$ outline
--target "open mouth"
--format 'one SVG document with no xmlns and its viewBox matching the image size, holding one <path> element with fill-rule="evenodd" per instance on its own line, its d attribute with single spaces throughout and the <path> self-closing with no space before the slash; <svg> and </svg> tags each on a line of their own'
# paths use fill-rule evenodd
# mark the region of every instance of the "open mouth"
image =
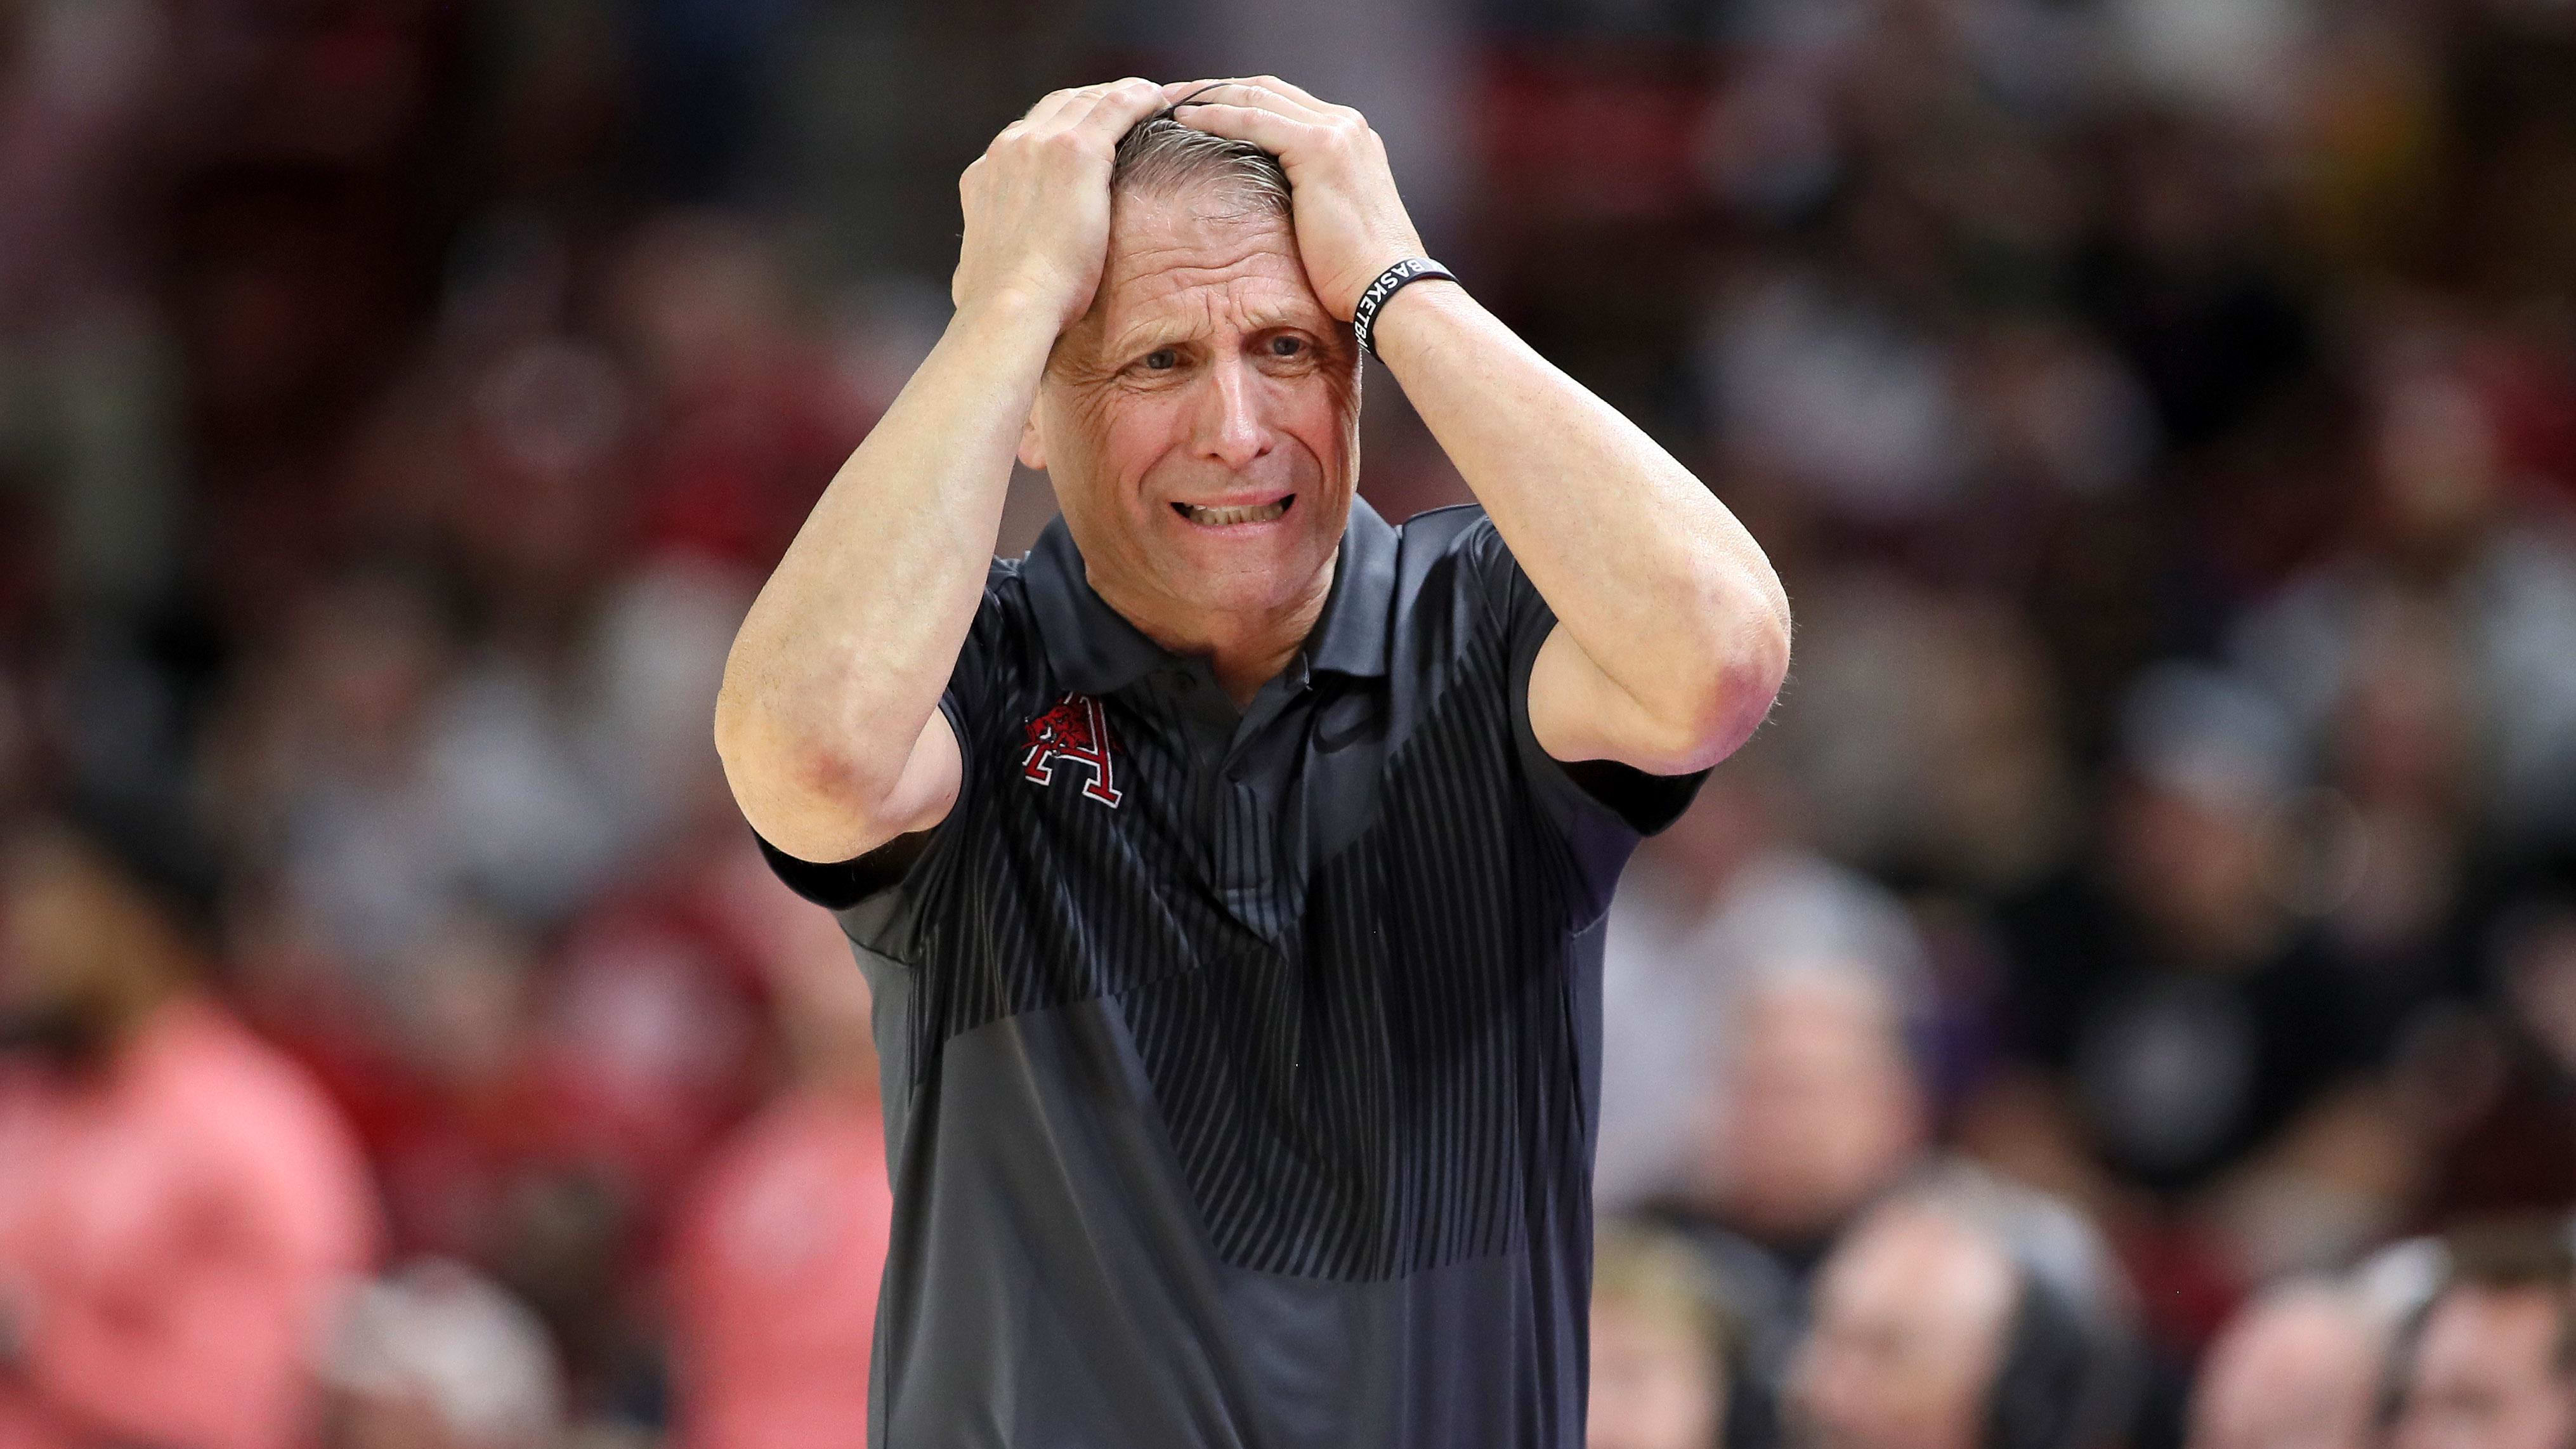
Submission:
<svg viewBox="0 0 2576 1449">
<path fill-rule="evenodd" d="M 1295 494 L 1288 494 L 1266 504 L 1209 508 L 1176 501 L 1170 506 L 1189 522 L 1208 527 L 1217 527 L 1273 521 L 1283 516 L 1294 502 Z"/>
</svg>

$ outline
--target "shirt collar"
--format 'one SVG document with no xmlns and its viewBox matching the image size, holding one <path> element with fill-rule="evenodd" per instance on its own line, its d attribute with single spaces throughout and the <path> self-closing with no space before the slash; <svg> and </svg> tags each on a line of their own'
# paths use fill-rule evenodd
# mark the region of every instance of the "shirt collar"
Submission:
<svg viewBox="0 0 2576 1449">
<path fill-rule="evenodd" d="M 1104 697 L 1174 657 L 1098 596 L 1088 581 L 1086 566 L 1061 516 L 1048 524 L 1021 567 L 1048 662 L 1059 683 L 1072 692 Z M 1394 586 L 1397 534 L 1365 500 L 1354 496 L 1340 548 L 1331 592 L 1303 653 L 1307 668 L 1373 678 L 1386 672 L 1388 611 Z"/>
<path fill-rule="evenodd" d="M 1322 614 L 1307 644 L 1311 668 L 1364 677 L 1382 676 L 1387 672 L 1388 616 L 1395 589 L 1397 533 L 1366 500 L 1354 495 L 1337 562 L 1334 583 Z"/>
</svg>

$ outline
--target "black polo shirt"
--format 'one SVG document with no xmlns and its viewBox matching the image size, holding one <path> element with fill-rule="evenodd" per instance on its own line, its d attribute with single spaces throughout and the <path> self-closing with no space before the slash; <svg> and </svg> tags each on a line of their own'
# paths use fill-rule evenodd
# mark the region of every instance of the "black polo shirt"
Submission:
<svg viewBox="0 0 2576 1449">
<path fill-rule="evenodd" d="M 964 781 L 944 823 L 856 861 L 823 866 L 768 852 L 789 885 L 837 912 L 874 989 L 895 1206 L 870 1380 L 875 1449 L 1356 1449 L 1580 1449 L 1584 1428 L 1591 1231 L 1589 1192 L 1600 1052 L 1600 920 L 1634 842 L 1678 814 L 1701 780 L 1549 760 L 1528 725 L 1526 682 L 1554 618 L 1479 508 L 1444 508 L 1394 528 L 1355 502 L 1326 608 L 1304 649 L 1238 713 L 1203 660 L 1168 654 L 1099 599 L 1060 520 L 1022 560 L 998 561 L 941 705 L 960 742 Z"/>
</svg>

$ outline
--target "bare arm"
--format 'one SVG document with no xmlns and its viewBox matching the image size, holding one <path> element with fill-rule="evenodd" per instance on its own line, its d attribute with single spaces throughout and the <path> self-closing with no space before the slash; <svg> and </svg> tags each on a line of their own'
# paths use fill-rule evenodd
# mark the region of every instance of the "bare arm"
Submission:
<svg viewBox="0 0 2576 1449">
<path fill-rule="evenodd" d="M 1156 86 L 1134 80 L 1053 94 L 1001 135 L 960 180 L 966 227 L 954 289 L 958 310 L 942 338 L 881 421 L 837 473 L 750 609 L 729 654 L 715 715 L 715 739 L 733 795 L 753 827 L 780 849 L 807 860 L 840 861 L 945 818 L 960 786 L 960 749 L 936 708 L 980 602 L 1013 458 L 1055 336 L 1090 304 L 1107 246 L 1111 152 L 1123 131 L 1162 102 Z"/>
<path fill-rule="evenodd" d="M 1743 743 L 1765 717 L 1788 669 L 1790 612 L 1778 579 L 1756 542 L 1705 485 L 1627 419 L 1543 359 L 1456 285 L 1430 279 L 1404 288 L 1379 313 L 1373 340 L 1388 366 L 1559 619 L 1531 675 L 1529 710 L 1540 745 L 1557 760 L 1612 759 L 1655 773 L 1682 773 L 1715 763 Z M 1253 141 L 1280 155 L 1295 188 L 1295 228 L 1309 275 L 1326 307 L 1346 319 L 1361 292 L 1386 266 L 1422 251 L 1393 183 L 1382 143 L 1355 110 L 1326 104 L 1271 76 L 1227 85 L 1177 113 L 1192 126 Z M 1176 100 L 1196 87 L 1169 87 Z"/>
<path fill-rule="evenodd" d="M 1375 338 L 1381 355 L 1560 621 L 1540 653 L 1530 684 L 1530 715 L 1541 746 L 1559 760 L 1610 758 L 1656 773 L 1681 773 L 1711 765 L 1743 744 L 1765 717 L 1787 671 L 1790 615 L 1782 587 L 1757 544 L 1714 494 L 1633 424 L 1536 353 L 1462 290 L 1437 280 L 1416 283 L 1396 295 L 1379 315 Z"/>
</svg>

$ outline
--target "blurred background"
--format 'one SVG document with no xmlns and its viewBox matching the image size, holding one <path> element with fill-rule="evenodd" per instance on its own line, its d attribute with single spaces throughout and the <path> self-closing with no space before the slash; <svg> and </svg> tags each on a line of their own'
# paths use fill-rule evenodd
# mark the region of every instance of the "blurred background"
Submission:
<svg viewBox="0 0 2576 1449">
<path fill-rule="evenodd" d="M 1046 89 L 1112 77 L 1276 72 L 1365 111 L 1387 138 L 1426 241 L 1492 308 L 1698 468 L 1771 551 L 1799 616 L 1796 668 L 1773 721 L 1630 870 L 1610 934 L 1594 1340 L 1594 1447 L 2570 1444 L 2568 1228 L 2576 1166 L 2576 4 L 2494 0 L 0 0 L 0 1449 L 856 1445 L 887 1202 L 864 987 L 832 922 L 767 876 L 714 768 L 709 705 L 733 625 L 806 509 L 945 324 L 959 169 Z M 1382 372 L 1371 381 L 1361 489 L 1392 519 L 1467 495 Z M 1002 550 L 1024 549 L 1053 510 L 1040 476 L 1016 479 Z"/>
</svg>

